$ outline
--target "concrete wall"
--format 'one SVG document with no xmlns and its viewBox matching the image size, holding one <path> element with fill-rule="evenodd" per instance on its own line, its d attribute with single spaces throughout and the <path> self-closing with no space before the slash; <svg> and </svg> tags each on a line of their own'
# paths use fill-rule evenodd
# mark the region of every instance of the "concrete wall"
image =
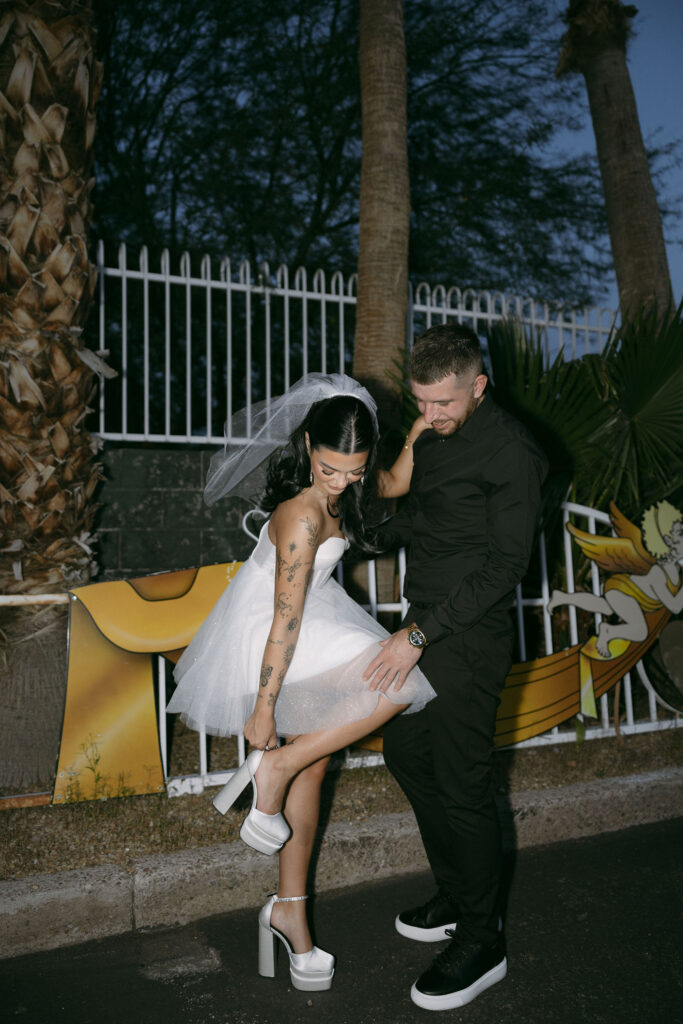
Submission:
<svg viewBox="0 0 683 1024">
<path fill-rule="evenodd" d="M 246 558 L 254 545 L 241 528 L 242 516 L 249 506 L 239 499 L 224 501 L 209 509 L 204 503 L 202 493 L 209 460 L 215 449 L 201 450 L 196 447 L 166 446 L 157 448 L 107 443 L 100 457 L 106 476 L 95 497 L 101 505 L 96 522 L 96 560 L 100 568 L 95 580 L 102 581 Z"/>
</svg>

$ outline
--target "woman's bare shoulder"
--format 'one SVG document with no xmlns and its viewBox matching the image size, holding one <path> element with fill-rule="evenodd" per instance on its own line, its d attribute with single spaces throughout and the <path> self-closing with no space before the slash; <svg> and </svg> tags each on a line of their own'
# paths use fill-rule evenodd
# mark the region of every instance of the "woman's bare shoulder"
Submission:
<svg viewBox="0 0 683 1024">
<path fill-rule="evenodd" d="M 270 538 L 276 546 L 302 546 L 314 549 L 318 547 L 324 526 L 324 512 L 318 503 L 308 498 L 308 494 L 299 494 L 277 506 L 271 518 L 270 529 Z"/>
</svg>

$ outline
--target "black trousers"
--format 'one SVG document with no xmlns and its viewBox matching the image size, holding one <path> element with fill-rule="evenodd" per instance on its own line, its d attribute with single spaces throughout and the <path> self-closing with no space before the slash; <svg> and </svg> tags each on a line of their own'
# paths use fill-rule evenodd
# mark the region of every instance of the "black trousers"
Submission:
<svg viewBox="0 0 683 1024">
<path fill-rule="evenodd" d="M 499 897 L 502 856 L 501 835 L 495 799 L 495 783 L 492 764 L 493 740 L 499 696 L 511 663 L 512 631 L 509 612 L 491 612 L 475 627 L 426 647 L 418 664 L 438 695 L 419 713 L 395 716 L 384 728 L 384 759 L 412 805 L 435 880 L 458 904 L 458 928 L 479 942 L 490 944 L 498 937 Z M 406 621 L 419 621 L 419 608 L 412 607 Z"/>
</svg>

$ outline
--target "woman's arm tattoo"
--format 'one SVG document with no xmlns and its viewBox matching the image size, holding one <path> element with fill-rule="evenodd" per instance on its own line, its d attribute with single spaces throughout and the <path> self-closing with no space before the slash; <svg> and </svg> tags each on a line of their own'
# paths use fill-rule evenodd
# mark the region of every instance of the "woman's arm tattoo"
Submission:
<svg viewBox="0 0 683 1024">
<path fill-rule="evenodd" d="M 309 516 L 301 519 L 300 521 L 303 525 L 308 535 L 307 540 L 308 546 L 313 548 L 317 547 L 319 530 L 319 525 L 313 521 Z"/>
<path fill-rule="evenodd" d="M 296 574 L 302 567 L 302 561 L 300 556 L 296 558 L 293 562 L 287 562 L 282 555 L 278 554 L 277 576 L 286 575 L 287 583 L 292 583 Z"/>
<path fill-rule="evenodd" d="M 276 576 L 279 577 L 286 574 L 287 582 L 292 583 L 295 576 L 302 566 L 302 561 L 300 556 L 293 561 L 289 562 L 284 556 L 278 548 L 276 555 Z"/>
<path fill-rule="evenodd" d="M 301 591 L 307 589 L 312 578 L 315 549 L 318 543 L 319 525 L 308 516 L 298 521 L 303 525 L 306 537 L 304 549 L 299 548 L 296 539 L 285 542 L 286 548 L 276 547 L 276 586 L 274 620 L 271 629 L 279 639 L 269 636 L 267 643 L 277 647 L 287 645 L 282 653 L 274 651 L 267 656 L 273 663 L 263 665 L 260 677 L 260 686 L 269 690 L 262 695 L 272 707 L 294 656 L 296 648 L 296 635 L 300 625 L 304 598 Z M 283 627 L 291 638 L 289 642 L 282 637 Z"/>
<path fill-rule="evenodd" d="M 296 645 L 294 644 L 289 644 L 285 650 L 284 659 L 284 664 L 279 673 L 277 681 L 279 687 L 284 679 L 286 673 L 293 658 Z"/>
<path fill-rule="evenodd" d="M 282 592 L 277 595 L 276 602 L 276 609 L 282 618 L 286 617 L 287 613 L 291 611 L 293 606 L 287 599 L 286 592 Z"/>
</svg>

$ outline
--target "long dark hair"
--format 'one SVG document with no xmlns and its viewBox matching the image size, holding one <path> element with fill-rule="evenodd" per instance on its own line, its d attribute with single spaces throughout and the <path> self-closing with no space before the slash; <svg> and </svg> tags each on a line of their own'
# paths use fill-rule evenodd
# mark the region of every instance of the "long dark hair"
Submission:
<svg viewBox="0 0 683 1024">
<path fill-rule="evenodd" d="M 259 503 L 261 508 L 269 514 L 281 503 L 293 497 L 310 485 L 311 466 L 305 440 L 307 432 L 312 449 L 324 447 L 343 455 L 368 452 L 365 474 L 366 480 L 371 479 L 377 440 L 373 418 L 364 403 L 351 395 L 339 395 L 314 404 L 301 424 L 292 434 L 284 447 L 273 454 L 269 462 L 265 492 Z M 365 517 L 369 488 L 359 481 L 348 484 L 339 497 L 337 505 L 341 530 L 354 545 L 366 553 L 373 553 L 374 549 L 367 536 Z"/>
</svg>

